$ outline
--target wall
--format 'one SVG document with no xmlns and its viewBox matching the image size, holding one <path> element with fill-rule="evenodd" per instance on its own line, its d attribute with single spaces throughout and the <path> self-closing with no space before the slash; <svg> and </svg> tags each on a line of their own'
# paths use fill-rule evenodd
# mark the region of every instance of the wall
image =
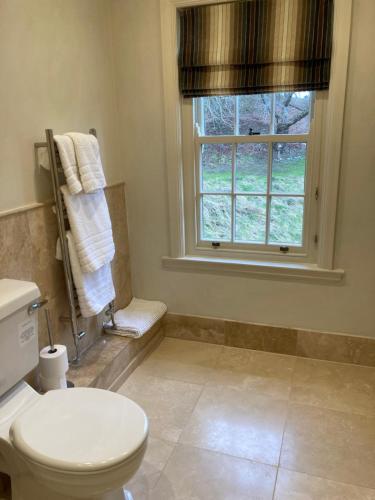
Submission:
<svg viewBox="0 0 375 500">
<path fill-rule="evenodd" d="M 375 2 L 371 0 L 354 0 L 354 11 L 344 132 L 344 141 L 339 199 L 336 242 L 335 265 L 346 269 L 346 277 L 342 285 L 323 285 L 229 276 L 166 271 L 161 267 L 161 257 L 168 254 L 168 228 L 165 153 L 164 149 L 159 0 L 113 0 L 113 25 L 120 118 L 121 141 L 123 146 L 124 170 L 128 188 L 128 202 L 134 295 L 142 297 L 162 299 L 167 303 L 170 311 L 292 327 L 354 334 L 375 337 L 374 305 L 375 283 L 375 210 L 374 202 L 375 170 L 375 152 L 373 134 L 375 123 L 375 100 L 372 92 L 375 87 L 375 61 L 373 57 L 373 28 L 375 21 Z"/>
<path fill-rule="evenodd" d="M 109 19 L 110 14 L 109 1 L 103 0 L 0 0 L 0 114 L 1 118 L 0 133 L 0 211 L 46 200 L 50 197 L 50 179 L 46 173 L 34 167 L 33 142 L 44 140 L 44 128 L 52 128 L 59 133 L 71 130 L 87 130 L 92 127 L 97 128 L 108 182 L 111 183 L 124 178 L 119 168 L 119 156 L 116 115 L 117 111 L 114 89 L 114 79 Z"/>
</svg>

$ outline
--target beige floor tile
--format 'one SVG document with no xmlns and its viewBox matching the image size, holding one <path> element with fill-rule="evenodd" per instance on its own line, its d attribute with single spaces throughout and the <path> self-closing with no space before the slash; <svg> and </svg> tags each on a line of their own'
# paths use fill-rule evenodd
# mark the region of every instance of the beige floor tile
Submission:
<svg viewBox="0 0 375 500">
<path fill-rule="evenodd" d="M 197 384 L 193 384 L 146 375 L 137 369 L 117 392 L 127 396 L 140 404 L 145 411 L 149 419 L 151 436 L 173 442 L 177 441 L 191 414 L 196 404 L 201 393 L 202 387 Z"/>
<path fill-rule="evenodd" d="M 278 473 L 274 500 L 375 500 L 375 490 L 350 485 L 308 475 L 281 469 L 279 469 Z"/>
<path fill-rule="evenodd" d="M 280 463 L 281 467 L 341 482 L 349 483 L 370 488 L 375 488 L 375 418 L 341 412 L 305 405 L 291 404 L 284 436 Z"/>
<path fill-rule="evenodd" d="M 290 390 L 295 358 L 291 356 L 282 355 L 238 348 L 224 347 L 218 359 L 215 370 L 211 372 L 208 381 L 209 385 L 223 385 L 231 387 L 245 389 L 269 395 L 270 396 L 282 399 L 288 399 Z"/>
<path fill-rule="evenodd" d="M 215 386 L 207 386 L 203 391 L 202 395 L 191 417 L 180 438 L 182 443 L 216 451 L 273 465 L 278 463 L 282 437 L 287 411 L 287 402 L 244 390 Z"/>
<path fill-rule="evenodd" d="M 157 483 L 164 468 L 174 449 L 175 444 L 149 437 L 146 453 L 140 468 L 136 474 L 126 486 L 126 488 L 132 493 L 134 498 L 143 500 L 152 498 L 151 491 Z"/>
<path fill-rule="evenodd" d="M 296 402 L 338 410 L 345 411 L 367 415 L 375 415 L 375 368 L 366 367 L 315 360 L 302 359 L 298 358 L 296 363 L 291 394 L 291 399 Z"/>
<path fill-rule="evenodd" d="M 140 366 L 141 372 L 165 378 L 195 383 L 204 383 L 216 364 L 217 359 L 222 349 L 221 346 L 199 342 L 191 341 L 179 340 L 171 338 L 165 338 L 161 344 L 144 363 Z"/>
<path fill-rule="evenodd" d="M 152 494 L 152 500 L 272 500 L 276 471 L 274 467 L 253 462 L 246 460 L 192 447 L 177 445 L 175 450 Z"/>
</svg>

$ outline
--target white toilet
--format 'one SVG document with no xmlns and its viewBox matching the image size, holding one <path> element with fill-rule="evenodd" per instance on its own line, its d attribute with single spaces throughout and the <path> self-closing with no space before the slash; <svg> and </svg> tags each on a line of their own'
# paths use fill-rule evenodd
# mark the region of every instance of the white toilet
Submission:
<svg viewBox="0 0 375 500">
<path fill-rule="evenodd" d="M 146 449 L 148 432 L 148 422 L 145 413 L 137 404 L 125 397 L 108 391 L 91 388 L 80 388 L 56 390 L 40 395 L 21 379 L 38 364 L 37 315 L 28 307 L 38 299 L 40 294 L 37 286 L 32 283 L 13 280 L 0 280 L 0 472 L 10 475 L 12 484 L 12 500 L 71 500 L 77 498 L 95 500 L 123 500 L 132 497 L 123 486 L 139 468 Z"/>
</svg>

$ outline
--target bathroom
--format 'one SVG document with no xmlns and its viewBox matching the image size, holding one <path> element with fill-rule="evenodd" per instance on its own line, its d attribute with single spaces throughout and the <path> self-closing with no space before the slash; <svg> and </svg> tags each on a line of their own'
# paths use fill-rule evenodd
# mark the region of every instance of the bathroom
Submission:
<svg viewBox="0 0 375 500">
<path fill-rule="evenodd" d="M 375 75 L 374 44 L 375 1 L 369 0 L 0 0 L 0 242 L 0 500 L 132 500 L 375 500 L 375 218 L 374 214 L 375 156 Z M 111 224 L 114 251 L 107 265 L 113 279 L 112 295 L 95 315 L 77 313 L 77 282 L 71 273 L 66 217 L 60 188 L 54 184 L 62 155 L 57 138 L 76 131 L 99 147 L 105 181 L 99 190 Z M 48 352 L 58 346 L 67 361 L 59 390 L 43 380 L 43 366 L 57 366 Z M 120 311 L 128 312 L 137 306 L 142 332 L 120 331 Z M 32 323 L 33 339 L 18 343 L 25 333 L 19 331 L 18 313 Z M 304 56 L 319 69 L 305 78 L 296 69 Z M 256 26 L 257 49 L 241 42 L 250 26 Z M 229 73 L 235 70 L 246 76 L 265 66 L 265 73 L 250 82 Z"/>
</svg>

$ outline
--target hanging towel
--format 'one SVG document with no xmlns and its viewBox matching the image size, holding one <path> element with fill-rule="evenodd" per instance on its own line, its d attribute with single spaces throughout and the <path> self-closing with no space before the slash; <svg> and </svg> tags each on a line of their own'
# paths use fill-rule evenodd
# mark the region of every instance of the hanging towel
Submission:
<svg viewBox="0 0 375 500">
<path fill-rule="evenodd" d="M 77 162 L 73 142 L 71 138 L 65 135 L 54 135 L 54 141 L 56 142 L 61 162 L 69 191 L 72 195 L 80 193 L 83 189 L 79 177 Z"/>
<path fill-rule="evenodd" d="M 137 338 L 141 337 L 145 333 L 164 315 L 167 310 L 167 306 L 163 303 L 158 301 L 152 301 L 134 298 L 126 308 L 116 311 L 114 317 L 116 328 L 115 330 L 111 329 L 111 323 L 107 323 L 105 326 L 106 332 L 123 336 L 127 336 Z"/>
<path fill-rule="evenodd" d="M 102 190 L 92 194 L 81 193 L 76 195 L 71 195 L 66 185 L 60 188 L 63 194 L 72 233 L 74 240 L 81 269 L 83 273 L 93 272 L 99 269 L 105 264 L 110 263 L 114 257 L 115 251 L 112 232 L 112 226 L 104 191 Z"/>
<path fill-rule="evenodd" d="M 96 271 L 89 273 L 83 273 L 81 270 L 77 253 L 73 237 L 71 231 L 67 231 L 67 236 L 69 255 L 73 278 L 77 293 L 78 300 L 82 316 L 86 318 L 99 314 L 115 297 L 115 292 L 112 277 L 111 268 L 110 264 L 106 264 Z M 61 255 L 60 238 L 57 243 L 56 258 L 61 259 Z"/>
<path fill-rule="evenodd" d="M 100 155 L 99 144 L 96 137 L 91 134 L 86 134 L 73 132 L 65 134 L 65 135 L 70 138 L 73 142 L 78 165 L 79 173 L 83 189 L 87 193 L 92 193 L 107 186 L 104 174 Z"/>
</svg>

